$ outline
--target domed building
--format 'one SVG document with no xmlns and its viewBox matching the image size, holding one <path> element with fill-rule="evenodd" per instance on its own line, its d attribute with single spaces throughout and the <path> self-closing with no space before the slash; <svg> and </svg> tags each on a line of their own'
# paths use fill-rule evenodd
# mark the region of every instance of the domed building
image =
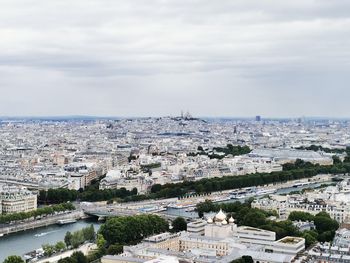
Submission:
<svg viewBox="0 0 350 263">
<path fill-rule="evenodd" d="M 234 231 L 237 227 L 233 218 L 227 219 L 227 215 L 220 209 L 220 210 L 212 219 L 211 217 L 207 219 L 207 224 L 205 227 L 205 236 L 211 237 L 220 238 L 232 237 Z"/>
</svg>

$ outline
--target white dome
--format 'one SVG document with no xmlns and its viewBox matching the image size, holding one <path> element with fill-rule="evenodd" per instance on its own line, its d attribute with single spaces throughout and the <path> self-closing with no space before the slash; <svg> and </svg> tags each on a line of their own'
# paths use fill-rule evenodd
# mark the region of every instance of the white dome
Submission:
<svg viewBox="0 0 350 263">
<path fill-rule="evenodd" d="M 208 218 L 207 223 L 211 224 L 212 222 L 213 224 L 213 219 L 212 218 Z"/>
<path fill-rule="evenodd" d="M 229 223 L 234 223 L 235 221 L 232 216 L 231 216 L 229 220 Z"/>
<path fill-rule="evenodd" d="M 226 216 L 223 212 L 221 208 L 220 210 L 216 216 L 215 217 L 216 221 L 224 221 L 226 218 Z"/>
<path fill-rule="evenodd" d="M 228 224 L 225 218 L 222 222 L 222 225 L 227 225 Z"/>
</svg>

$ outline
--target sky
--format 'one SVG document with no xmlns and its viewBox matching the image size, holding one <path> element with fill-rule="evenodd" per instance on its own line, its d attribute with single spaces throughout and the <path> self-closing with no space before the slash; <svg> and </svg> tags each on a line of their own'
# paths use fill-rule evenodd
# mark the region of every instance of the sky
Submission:
<svg viewBox="0 0 350 263">
<path fill-rule="evenodd" d="M 111 116 L 178 116 L 182 110 L 190 112 L 193 116 L 222 117 L 248 117 L 258 115 L 269 117 L 298 117 L 303 116 L 350 117 L 350 0 L 294 0 L 290 1 L 246 0 L 52 0 L 1 0 L 0 21 L 0 116 L 53 116 L 76 115 Z"/>
</svg>

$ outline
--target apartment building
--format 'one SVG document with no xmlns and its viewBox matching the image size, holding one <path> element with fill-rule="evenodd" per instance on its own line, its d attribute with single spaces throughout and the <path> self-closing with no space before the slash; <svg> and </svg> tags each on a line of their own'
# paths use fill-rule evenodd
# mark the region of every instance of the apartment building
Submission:
<svg viewBox="0 0 350 263">
<path fill-rule="evenodd" d="M 27 212 L 32 211 L 37 209 L 37 195 L 23 188 L 12 187 L 4 185 L 0 187 L 0 206 L 1 210 L 0 210 L 2 214 L 8 214 L 22 212 Z"/>
</svg>

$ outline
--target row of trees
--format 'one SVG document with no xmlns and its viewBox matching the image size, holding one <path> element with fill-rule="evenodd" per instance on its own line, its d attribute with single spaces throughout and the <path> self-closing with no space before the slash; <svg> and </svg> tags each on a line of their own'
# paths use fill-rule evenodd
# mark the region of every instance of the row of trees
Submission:
<svg viewBox="0 0 350 263">
<path fill-rule="evenodd" d="M 67 232 L 65 236 L 64 241 L 67 247 L 77 248 L 86 241 L 90 241 L 91 242 L 95 240 L 95 238 L 96 234 L 93 226 L 91 223 L 91 225 L 80 230 L 76 231 L 72 233 L 71 232 Z"/>
<path fill-rule="evenodd" d="M 310 246 L 317 241 L 324 242 L 333 240 L 336 229 L 338 229 L 339 225 L 335 220 L 331 219 L 327 213 L 322 212 L 314 216 L 307 213 L 297 212 L 292 212 L 288 220 L 276 222 L 268 219 L 269 216 L 277 214 L 274 212 L 269 212 L 255 208 L 251 208 L 250 201 L 243 203 L 238 202 L 219 204 L 215 204 L 210 201 L 206 201 L 197 205 L 196 209 L 200 217 L 202 217 L 204 213 L 215 212 L 219 211 L 221 209 L 229 214 L 227 215 L 235 218 L 237 224 L 240 225 L 255 227 L 275 232 L 277 240 L 287 236 L 298 236 L 306 238 L 306 246 Z M 316 226 L 316 231 L 308 231 L 300 232 L 291 222 L 295 220 L 310 221 L 314 221 Z"/>
<path fill-rule="evenodd" d="M 303 150 L 319 151 L 322 151 L 328 153 L 341 154 L 345 152 L 346 153 L 349 155 L 350 155 L 350 147 L 346 147 L 346 149 L 332 149 L 324 147 L 320 145 L 313 145 L 306 147 L 304 146 L 296 148 L 296 149 Z"/>
<path fill-rule="evenodd" d="M 44 244 L 42 247 L 44 251 L 44 255 L 48 257 L 52 256 L 54 254 L 59 253 L 68 249 L 69 248 L 77 248 L 81 245 L 86 241 L 90 241 L 91 242 L 95 240 L 95 231 L 93 225 L 88 226 L 80 230 L 79 230 L 72 233 L 71 232 L 67 232 L 65 236 L 64 241 L 60 241 L 53 245 L 49 244 Z M 75 258 L 74 256 L 72 259 Z"/>
<path fill-rule="evenodd" d="M 268 173 L 258 173 L 241 176 L 229 176 L 218 178 L 204 179 L 197 181 L 190 181 L 174 184 L 167 184 L 160 186 L 155 184 L 151 189 L 152 194 L 150 196 L 153 198 L 164 198 L 181 196 L 194 191 L 198 193 L 235 189 L 239 188 L 263 185 L 294 180 L 316 176 L 318 174 L 344 174 L 350 172 L 350 163 L 346 162 L 341 162 L 334 165 L 325 166 L 315 165 L 311 163 L 300 160 L 297 160 L 295 164 L 285 164 L 283 171 Z"/>
<path fill-rule="evenodd" d="M 3 223 L 8 223 L 16 221 L 19 221 L 31 218 L 36 218 L 40 216 L 53 214 L 56 212 L 61 212 L 65 211 L 74 210 L 75 208 L 73 204 L 69 203 L 63 203 L 61 204 L 60 204 L 39 208 L 33 211 L 8 214 L 0 215 L 0 223 L 5 224 Z"/>
<path fill-rule="evenodd" d="M 345 158 L 344 162 L 340 162 L 339 158 L 334 158 L 334 165 L 323 166 L 300 160 L 296 160 L 296 162 L 291 164 L 290 163 L 283 165 L 283 171 L 268 173 L 258 173 L 241 176 L 227 176 L 220 178 L 203 179 L 198 181 L 186 181 L 175 184 L 171 183 L 163 185 L 156 184 L 152 186 L 151 193 L 144 195 L 138 195 L 136 188 L 130 191 L 124 188 L 116 189 L 98 190 L 98 184 L 91 186 L 84 190 L 80 191 L 61 189 L 52 189 L 46 192 L 41 190 L 39 197 L 40 202 L 53 203 L 58 201 L 67 200 L 72 201 L 78 199 L 82 201 L 97 201 L 117 199 L 127 202 L 132 201 L 137 201 L 149 199 L 166 198 L 178 197 L 192 192 L 203 193 L 248 187 L 283 182 L 316 176 L 318 174 L 341 174 L 350 173 L 350 158 Z M 245 147 L 241 147 L 241 151 L 249 151 Z M 228 145 L 227 150 L 232 147 Z M 239 147 L 241 146 L 231 146 L 233 147 Z M 230 152 L 235 151 L 230 149 Z"/>
<path fill-rule="evenodd" d="M 49 189 L 48 191 L 42 190 L 39 192 L 38 201 L 42 203 L 51 203 L 49 204 L 56 203 L 61 203 L 66 202 L 73 201 L 77 200 L 79 192 L 75 190 L 71 190 L 64 188 L 60 188 L 56 189 Z"/>
<path fill-rule="evenodd" d="M 44 255 L 49 257 L 54 254 L 57 253 L 61 252 L 67 249 L 66 244 L 64 242 L 60 241 L 55 244 L 56 245 L 44 244 L 42 247 L 44 251 Z"/>
<path fill-rule="evenodd" d="M 334 165 L 326 166 L 315 165 L 298 159 L 294 164 L 284 164 L 283 171 L 270 173 L 258 173 L 241 176 L 228 176 L 220 178 L 203 179 L 198 181 L 187 181 L 175 184 L 170 183 L 163 185 L 156 184 L 152 186 L 151 193 L 144 195 L 137 195 L 137 188 L 130 191 L 124 188 L 118 189 L 99 190 L 98 187 L 90 187 L 83 191 L 52 189 L 47 192 L 43 191 L 40 192 L 39 200 L 42 202 L 53 203 L 57 200 L 69 199 L 72 201 L 76 199 L 83 201 L 98 201 L 116 199 L 127 202 L 130 201 L 138 201 L 147 199 L 170 198 L 185 195 L 190 192 L 204 193 L 255 186 L 288 181 L 293 180 L 312 177 L 318 174 L 342 174 L 350 172 L 350 162 L 341 162 Z M 67 192 L 74 193 L 76 194 L 67 194 Z"/>
<path fill-rule="evenodd" d="M 77 200 L 86 201 L 92 201 L 90 202 L 108 200 L 117 198 L 118 199 L 124 199 L 130 196 L 137 196 L 137 189 L 135 188 L 130 191 L 124 188 L 118 189 L 112 189 L 100 190 L 94 187 L 90 187 L 83 191 L 80 191 L 64 189 L 50 189 L 47 191 L 42 190 L 39 194 L 39 202 L 44 203 L 48 203 L 52 204 L 55 203 L 59 203 L 63 200 L 64 201 L 73 201 Z"/>
</svg>

